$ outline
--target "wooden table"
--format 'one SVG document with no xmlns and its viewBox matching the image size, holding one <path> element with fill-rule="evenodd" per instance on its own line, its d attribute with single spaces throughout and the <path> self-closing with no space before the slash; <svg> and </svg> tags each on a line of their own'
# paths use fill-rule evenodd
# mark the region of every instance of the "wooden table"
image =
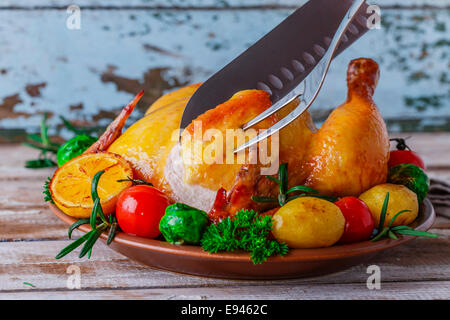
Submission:
<svg viewBox="0 0 450 320">
<path fill-rule="evenodd" d="M 46 177 L 52 174 L 52 170 L 30 170 L 23 167 L 23 162 L 36 156 L 35 151 L 16 144 L 0 144 L 0 299 L 205 299 L 448 299 L 450 295 L 450 219 L 439 215 L 431 231 L 441 235 L 438 239 L 419 238 L 407 244 L 382 253 L 371 261 L 339 273 L 315 278 L 275 281 L 236 281 L 212 279 L 182 275 L 154 269 L 138 264 L 115 252 L 100 243 L 96 244 L 91 259 L 78 259 L 76 254 L 71 254 L 60 260 L 53 259 L 56 253 L 71 242 L 67 239 L 67 226 L 55 217 L 43 201 L 42 186 Z M 450 133 L 414 134 L 409 141 L 416 151 L 422 154 L 429 168 L 429 175 L 450 181 Z M 366 286 L 368 265 L 378 265 L 381 270 L 381 290 L 369 290 Z M 67 273 L 72 265 L 79 266 L 81 273 L 81 289 L 67 289 L 67 280 L 73 274 Z M 442 214 L 445 209 L 437 208 Z M 77 231 L 74 236 L 82 234 Z"/>
</svg>

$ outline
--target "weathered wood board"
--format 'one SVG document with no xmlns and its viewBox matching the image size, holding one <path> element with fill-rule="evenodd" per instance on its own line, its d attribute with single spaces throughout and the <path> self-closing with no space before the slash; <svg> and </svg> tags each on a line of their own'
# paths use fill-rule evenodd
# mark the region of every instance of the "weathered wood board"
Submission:
<svg viewBox="0 0 450 320">
<path fill-rule="evenodd" d="M 90 291 L 66 290 L 34 292 L 30 288 L 28 291 L 8 293 L 0 296 L 9 299 L 51 299 L 90 300 L 95 299 L 134 300 L 138 299 L 157 300 L 197 300 L 216 299 L 225 300 L 229 299 L 252 300 L 340 300 L 345 300 L 358 298 L 359 300 L 378 299 L 390 300 L 421 299 L 449 299 L 449 293 L 450 281 L 429 281 L 425 282 L 404 283 L 400 282 L 386 284 L 382 290 L 368 290 L 364 284 L 322 285 L 307 285 L 297 286 L 285 285 L 271 286 L 269 290 L 255 286 L 227 286 L 216 288 L 201 288 L 201 290 L 194 290 L 190 288 L 173 288 L 137 289 L 101 290 Z"/>
<path fill-rule="evenodd" d="M 406 245 L 381 253 L 375 258 L 360 265 L 338 273 L 314 278 L 268 281 L 252 281 L 224 280 L 181 275 L 174 273 L 150 268 L 134 262 L 113 251 L 102 244 L 96 244 L 91 259 L 78 259 L 79 250 L 61 260 L 54 260 L 54 255 L 71 242 L 67 240 L 50 241 L 49 240 L 10 242 L 0 244 L 0 253 L 2 257 L 0 264 L 0 292 L 26 289 L 22 282 L 30 282 L 38 289 L 52 290 L 65 287 L 68 276 L 66 272 L 68 266 L 73 265 L 80 267 L 82 274 L 82 288 L 86 290 L 106 288 L 138 288 L 142 289 L 160 287 L 176 288 L 189 287 L 204 287 L 245 286 L 282 285 L 325 284 L 362 284 L 363 288 L 367 279 L 366 269 L 370 265 L 375 264 L 379 266 L 382 272 L 382 279 L 383 283 L 417 281 L 448 281 L 450 274 L 450 249 L 448 245 L 450 238 L 449 229 L 432 229 L 441 237 L 437 239 L 417 239 Z M 404 272 L 405 268 L 410 269 L 414 272 Z"/>
<path fill-rule="evenodd" d="M 133 117 L 138 118 L 151 102 L 165 92 L 188 83 L 203 81 L 280 22 L 304 1 L 283 0 L 247 1 L 153 1 L 137 0 L 124 2 L 116 0 L 104 1 L 78 1 L 81 11 L 81 30 L 70 30 L 65 25 L 69 15 L 66 11 L 67 1 L 8 1 L 0 4 L 0 130 L 3 135 L 15 136 L 25 130 L 36 131 L 42 114 L 46 110 L 53 115 L 50 120 L 53 125 L 60 123 L 57 115 L 63 115 L 81 125 L 104 126 L 138 90 L 145 89 L 147 93 Z M 374 98 L 392 131 L 410 131 L 449 129 L 450 114 L 449 91 L 449 45 L 448 34 L 450 10 L 448 1 L 385 1 L 379 1 L 381 8 L 381 30 L 374 29 L 336 59 L 332 66 L 323 90 L 311 110 L 317 122 L 323 120 L 331 109 L 342 103 L 346 95 L 345 73 L 348 62 L 353 58 L 364 56 L 374 58 L 380 65 L 382 75 Z"/>
<path fill-rule="evenodd" d="M 440 235 L 438 239 L 419 238 L 407 244 L 382 253 L 370 261 L 341 272 L 321 277 L 278 281 L 234 281 L 187 276 L 150 268 L 139 264 L 113 251 L 101 243 L 96 244 L 91 259 L 78 259 L 76 252 L 56 261 L 54 255 L 70 242 L 67 238 L 67 226 L 53 215 L 42 200 L 42 185 L 46 177 L 52 174 L 52 169 L 34 170 L 23 168 L 24 161 L 37 156 L 37 151 L 23 146 L 10 144 L 0 146 L 0 299 L 219 299 L 448 299 L 450 295 L 450 219 L 439 216 L 431 231 Z M 406 133 L 401 136 L 412 136 L 408 142 L 426 161 L 429 175 L 448 181 L 450 177 L 448 133 Z M 366 286 L 368 265 L 377 264 L 381 270 L 381 290 L 368 290 Z M 81 273 L 81 290 L 67 289 L 68 266 L 79 266 Z M 82 234 L 78 231 L 74 231 L 74 238 Z M 23 283 L 32 283 L 34 288 Z"/>
</svg>

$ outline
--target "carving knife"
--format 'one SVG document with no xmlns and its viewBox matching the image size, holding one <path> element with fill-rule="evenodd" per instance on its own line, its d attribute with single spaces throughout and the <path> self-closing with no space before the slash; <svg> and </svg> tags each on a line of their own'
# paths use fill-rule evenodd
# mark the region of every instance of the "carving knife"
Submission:
<svg viewBox="0 0 450 320">
<path fill-rule="evenodd" d="M 247 89 L 258 89 L 265 90 L 271 94 L 272 104 L 276 102 L 285 96 L 311 72 L 327 49 L 341 21 L 352 4 L 354 0 L 310 0 L 298 9 L 272 30 L 201 85 L 190 99 L 183 113 L 180 125 L 182 130 L 200 115 L 226 101 L 236 92 Z M 339 54 L 353 43 L 367 31 L 367 4 L 363 4 L 345 33 L 334 56 Z"/>
</svg>

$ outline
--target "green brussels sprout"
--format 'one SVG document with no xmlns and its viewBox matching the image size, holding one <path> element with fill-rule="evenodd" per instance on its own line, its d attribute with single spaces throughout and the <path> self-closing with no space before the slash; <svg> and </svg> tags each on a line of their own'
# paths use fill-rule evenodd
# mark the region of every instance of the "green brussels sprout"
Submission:
<svg viewBox="0 0 450 320">
<path fill-rule="evenodd" d="M 64 163 L 81 154 L 93 144 L 97 139 L 93 137 L 89 136 L 85 134 L 80 134 L 67 141 L 61 146 L 59 148 L 57 152 L 57 160 L 58 166 L 64 165 Z"/>
<path fill-rule="evenodd" d="M 199 244 L 208 222 L 208 216 L 204 211 L 194 208 L 182 203 L 176 203 L 167 207 L 164 215 L 160 222 L 159 227 L 160 231 L 168 243 L 181 244 L 185 243 L 190 244 Z"/>
<path fill-rule="evenodd" d="M 417 194 L 418 202 L 421 203 L 425 198 L 428 192 L 430 183 L 428 177 L 424 171 L 419 167 L 415 165 L 411 164 L 400 164 L 390 168 L 388 174 L 388 183 L 404 185 L 405 186 Z"/>
</svg>

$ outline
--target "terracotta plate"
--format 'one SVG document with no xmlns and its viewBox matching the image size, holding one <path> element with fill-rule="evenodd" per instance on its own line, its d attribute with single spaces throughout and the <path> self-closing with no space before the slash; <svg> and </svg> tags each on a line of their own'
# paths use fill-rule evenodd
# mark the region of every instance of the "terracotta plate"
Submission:
<svg viewBox="0 0 450 320">
<path fill-rule="evenodd" d="M 119 232 L 109 247 L 130 258 L 149 266 L 176 272 L 209 277 L 236 279 L 272 279 L 295 278 L 321 275 L 339 271 L 366 261 L 381 251 L 403 244 L 415 238 L 411 236 L 402 236 L 397 240 L 388 239 L 375 242 L 368 241 L 344 245 L 336 245 L 328 248 L 310 249 L 291 249 L 288 255 L 272 257 L 262 264 L 253 265 L 249 258 L 249 254 L 244 252 L 209 254 L 197 246 L 179 245 L 172 245 L 166 242 L 134 236 Z M 435 218 L 435 213 L 430 201 L 426 199 L 420 209 L 419 215 L 412 227 L 425 231 L 431 227 Z M 77 220 L 66 215 L 55 206 L 50 204 L 50 207 L 57 217 L 70 225 Z M 90 229 L 90 225 L 83 225 L 78 229 L 87 233 Z M 105 233 L 100 237 L 105 241 L 107 237 Z"/>
</svg>

